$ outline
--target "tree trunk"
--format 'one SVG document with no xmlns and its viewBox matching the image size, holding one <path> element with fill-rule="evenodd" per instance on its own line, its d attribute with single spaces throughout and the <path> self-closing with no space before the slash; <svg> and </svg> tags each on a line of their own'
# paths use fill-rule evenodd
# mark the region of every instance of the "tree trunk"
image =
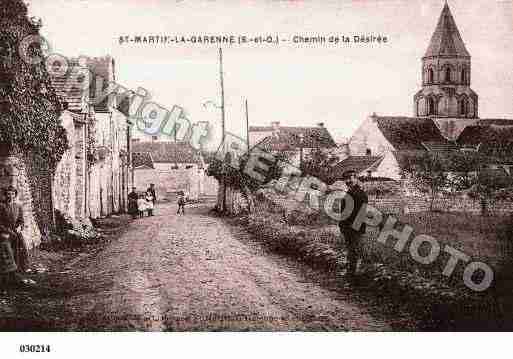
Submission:
<svg viewBox="0 0 513 359">
<path fill-rule="evenodd" d="M 251 213 L 254 211 L 254 203 L 252 194 L 249 188 L 246 184 L 242 184 L 242 192 L 243 194 L 246 199 L 248 207 L 248 212 Z"/>
<path fill-rule="evenodd" d="M 433 210 L 435 198 L 436 193 L 434 189 L 432 187 L 431 191 L 431 195 L 430 208 L 430 212 L 434 211 Z"/>
</svg>

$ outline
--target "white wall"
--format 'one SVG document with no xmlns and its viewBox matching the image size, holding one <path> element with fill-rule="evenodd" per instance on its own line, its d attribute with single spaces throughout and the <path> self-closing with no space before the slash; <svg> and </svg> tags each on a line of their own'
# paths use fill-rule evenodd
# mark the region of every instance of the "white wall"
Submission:
<svg viewBox="0 0 513 359">
<path fill-rule="evenodd" d="M 382 161 L 376 170 L 372 175 L 375 177 L 383 177 L 390 178 L 396 180 L 401 180 L 401 173 L 399 165 L 395 157 L 391 151 L 386 151 L 384 157 Z"/>
<path fill-rule="evenodd" d="M 364 121 L 349 140 L 349 147 L 350 155 L 357 156 L 366 155 L 366 149 L 371 149 L 372 155 L 379 155 L 384 153 L 389 150 L 393 150 L 393 146 L 389 142 L 382 134 L 372 116 L 370 116 Z"/>
<path fill-rule="evenodd" d="M 75 140 L 75 127 L 73 118 L 69 112 L 64 111 L 60 117 L 61 125 L 64 127 L 70 148 L 65 153 L 57 165 L 53 179 L 52 190 L 53 207 L 63 213 L 74 219 L 76 213 L 76 191 L 77 182 L 76 180 L 77 174 L 75 154 L 75 148 L 74 144 Z"/>
</svg>

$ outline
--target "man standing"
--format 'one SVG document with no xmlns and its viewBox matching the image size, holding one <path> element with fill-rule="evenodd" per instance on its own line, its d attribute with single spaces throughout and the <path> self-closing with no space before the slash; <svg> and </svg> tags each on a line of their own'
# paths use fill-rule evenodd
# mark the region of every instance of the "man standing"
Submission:
<svg viewBox="0 0 513 359">
<path fill-rule="evenodd" d="M 352 210 L 347 218 L 343 219 L 339 222 L 340 231 L 344 238 L 348 254 L 348 265 L 347 274 L 349 278 L 353 279 L 357 270 L 358 261 L 361 256 L 361 235 L 365 233 L 365 223 L 362 223 L 359 228 L 354 228 L 353 224 L 359 213 L 362 208 L 366 208 L 368 201 L 367 195 L 361 187 L 358 180 L 357 175 L 355 171 L 350 171 L 346 173 L 346 184 L 348 188 L 346 195 L 347 200 L 343 200 L 342 203 L 341 213 L 344 213 L 345 206 L 353 206 Z"/>
<path fill-rule="evenodd" d="M 4 190 L 4 201 L 0 205 L 0 235 L 3 240 L 9 240 L 14 261 L 18 272 L 25 273 L 29 268 L 29 262 L 28 249 L 24 240 L 22 233 L 24 225 L 24 220 L 23 207 L 17 200 L 17 190 L 11 186 Z M 16 280 L 22 280 L 18 273 L 14 270 L 9 273 Z"/>
</svg>

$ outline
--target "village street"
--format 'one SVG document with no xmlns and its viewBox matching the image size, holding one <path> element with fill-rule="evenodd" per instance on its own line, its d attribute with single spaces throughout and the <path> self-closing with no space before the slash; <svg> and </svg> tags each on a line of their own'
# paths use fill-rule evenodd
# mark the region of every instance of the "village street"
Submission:
<svg viewBox="0 0 513 359">
<path fill-rule="evenodd" d="M 345 290 L 330 290 L 322 287 L 317 276 L 296 262 L 265 251 L 260 245 L 244 238 L 245 232 L 224 223 L 222 219 L 212 216 L 209 211 L 213 203 L 187 207 L 186 216 L 176 216 L 174 203 L 157 205 L 156 215 L 133 221 L 121 237 L 113 241 L 103 250 L 74 264 L 69 272 L 63 273 L 57 283 L 54 278 L 52 285 L 59 295 L 44 295 L 35 301 L 42 317 L 51 321 L 50 328 L 60 330 L 321 330 L 392 330 L 384 314 L 386 310 L 382 303 L 372 305 L 372 311 L 349 287 Z M 45 325 L 39 325 L 44 331 Z"/>
</svg>

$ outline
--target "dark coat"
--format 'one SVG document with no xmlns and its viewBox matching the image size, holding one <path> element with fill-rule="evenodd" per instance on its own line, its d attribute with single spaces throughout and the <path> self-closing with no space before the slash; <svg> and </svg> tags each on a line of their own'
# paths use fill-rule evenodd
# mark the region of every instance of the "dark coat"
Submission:
<svg viewBox="0 0 513 359">
<path fill-rule="evenodd" d="M 352 227 L 353 223 L 355 220 L 362 207 L 368 205 L 368 196 L 359 185 L 355 185 L 349 189 L 345 196 L 349 196 L 353 199 L 354 207 L 349 217 L 339 222 L 339 226 L 342 228 Z M 363 223 L 358 231 L 360 233 L 365 233 L 366 227 L 365 223 Z M 341 213 L 343 213 L 345 206 L 346 201 L 342 201 L 341 206 Z"/>
<path fill-rule="evenodd" d="M 152 189 L 150 186 L 147 190 L 147 192 L 151 193 L 151 194 L 153 197 L 153 203 L 155 204 L 157 202 L 157 198 L 155 189 Z"/>
<path fill-rule="evenodd" d="M 23 208 L 21 204 L 17 202 L 10 204 L 6 202 L 2 202 L 0 205 L 0 230 L 5 231 L 11 234 L 15 234 L 15 229 L 20 226 L 23 227 L 24 225 L 24 219 Z"/>
<path fill-rule="evenodd" d="M 128 212 L 131 213 L 136 213 L 138 212 L 137 205 L 137 201 L 139 197 L 137 193 L 133 191 L 128 194 Z"/>
</svg>

